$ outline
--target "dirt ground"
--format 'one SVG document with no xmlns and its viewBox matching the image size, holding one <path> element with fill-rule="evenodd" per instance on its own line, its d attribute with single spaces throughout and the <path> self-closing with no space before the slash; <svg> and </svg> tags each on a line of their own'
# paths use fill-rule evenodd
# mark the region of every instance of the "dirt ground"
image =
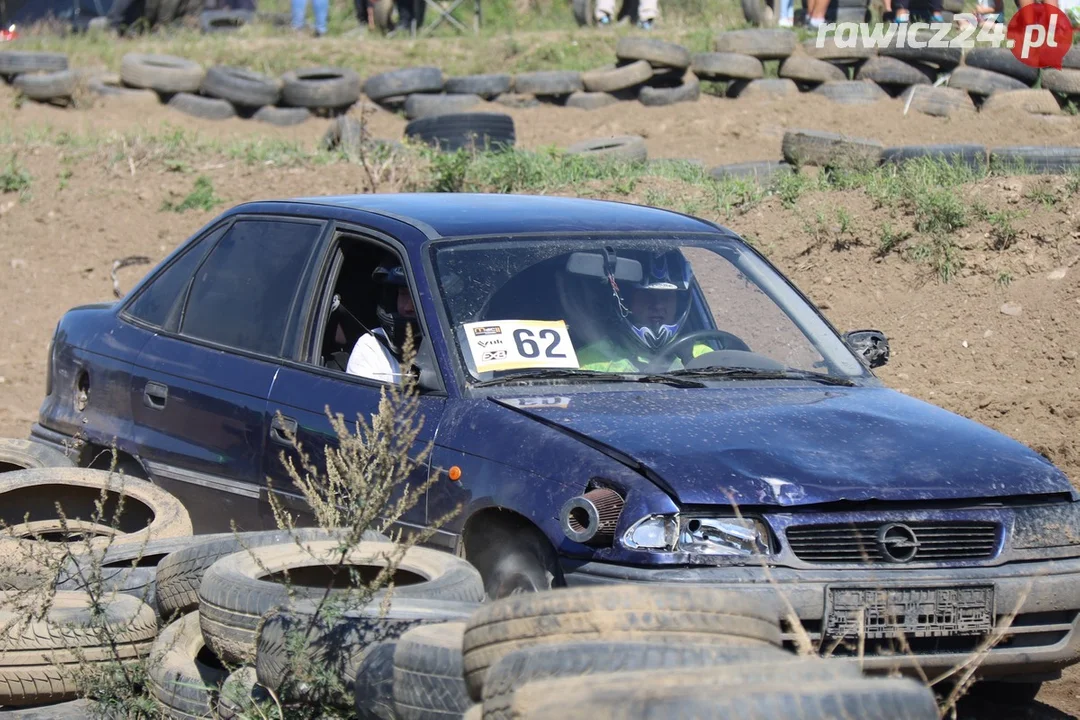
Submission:
<svg viewBox="0 0 1080 720">
<path fill-rule="evenodd" d="M 970 191 L 991 206 L 1025 210 L 1018 243 L 1005 252 L 990 252 L 979 228 L 960 231 L 967 266 L 951 283 L 942 284 L 922 267 L 894 256 L 874 257 L 872 236 L 889 211 L 873 208 L 861 190 L 809 194 L 789 211 L 774 197 L 729 222 L 736 231 L 751 236 L 841 330 L 871 327 L 883 330 L 892 341 L 892 361 L 878 375 L 892 387 L 984 423 L 1043 452 L 1080 483 L 1080 377 L 1077 373 L 1080 325 L 1080 208 L 1068 199 L 1049 208 L 1024 197 L 1045 182 L 1036 178 L 991 178 Z M 128 255 L 146 255 L 156 262 L 226 206 L 245 200 L 358 191 L 364 186 L 358 167 L 343 163 L 297 169 L 214 160 L 193 169 L 209 176 L 225 204 L 214 211 L 162 212 L 161 203 L 191 191 L 193 174 L 167 171 L 150 163 L 64 158 L 59 148 L 31 143 L 0 146 L 0 162 L 13 150 L 33 178 L 31 196 L 21 202 L 15 193 L 0 194 L 0 334 L 8 340 L 0 346 L 0 435 L 26 437 L 43 393 L 47 345 L 60 314 L 74 305 L 112 299 L 111 262 Z M 893 143 L 978 142 L 990 145 L 1049 144 L 1080 145 L 1080 118 L 1015 115 L 945 119 L 903 113 L 902 101 L 892 99 L 870 107 L 841 106 L 813 96 L 781 102 L 712 99 L 668 108 L 621 105 L 590 112 L 554 107 L 511 111 L 521 147 L 562 146 L 593 137 L 634 133 L 645 135 L 651 157 L 697 158 L 708 164 L 779 158 L 783 130 L 792 127 L 840 131 Z M 199 121 L 152 102 L 108 101 L 90 110 L 66 110 L 32 103 L 15 110 L 9 90 L 0 87 L 0 132 L 8 128 L 18 137 L 48 128 L 76 133 L 140 130 L 161 133 L 166 124 L 223 140 L 256 136 L 290 138 L 313 148 L 329 123 L 320 118 L 292 128 L 273 128 L 247 120 Z M 855 235 L 871 239 L 840 250 L 812 239 L 805 222 L 817 211 L 842 205 L 852 214 Z M 1047 684 L 1028 717 L 1080 717 L 1080 670 L 1073 668 L 1060 681 Z M 400 139 L 405 121 L 381 110 L 371 119 L 374 136 Z M 149 268 L 143 265 L 119 271 L 124 291 Z M 643 202 L 649 183 L 641 183 L 626 200 Z M 1020 306 L 1019 315 L 1002 312 L 1006 302 Z M 1004 272 L 1012 281 L 997 282 Z"/>
</svg>

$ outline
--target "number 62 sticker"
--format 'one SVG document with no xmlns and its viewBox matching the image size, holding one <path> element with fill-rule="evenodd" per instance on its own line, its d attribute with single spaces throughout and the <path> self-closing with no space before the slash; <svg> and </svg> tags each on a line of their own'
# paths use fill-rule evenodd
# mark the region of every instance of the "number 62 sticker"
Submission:
<svg viewBox="0 0 1080 720">
<path fill-rule="evenodd" d="M 564 321 L 501 320 L 503 321 L 468 323 L 463 325 L 472 359 L 478 372 L 526 368 L 579 368 L 579 363 Z"/>
</svg>

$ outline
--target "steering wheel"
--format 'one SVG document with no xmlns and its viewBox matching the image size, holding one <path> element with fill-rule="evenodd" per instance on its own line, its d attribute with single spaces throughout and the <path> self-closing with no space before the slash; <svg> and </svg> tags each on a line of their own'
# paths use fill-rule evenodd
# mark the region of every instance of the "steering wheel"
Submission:
<svg viewBox="0 0 1080 720">
<path fill-rule="evenodd" d="M 738 337 L 728 332 L 711 329 L 706 329 L 691 333 L 681 338 L 659 354 L 656 358 L 649 363 L 650 371 L 666 370 L 674 357 L 683 346 L 704 338 L 711 338 L 720 340 L 721 349 L 741 350 L 751 352 L 748 345 Z"/>
</svg>

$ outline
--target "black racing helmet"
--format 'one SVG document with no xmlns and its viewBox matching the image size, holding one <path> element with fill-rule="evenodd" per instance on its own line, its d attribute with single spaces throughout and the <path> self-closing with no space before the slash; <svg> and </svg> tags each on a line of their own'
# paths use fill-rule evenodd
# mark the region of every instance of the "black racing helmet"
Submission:
<svg viewBox="0 0 1080 720">
<path fill-rule="evenodd" d="M 619 325 L 628 339 L 644 350 L 655 353 L 667 347 L 676 339 L 683 327 L 692 305 L 691 287 L 693 280 L 693 272 L 689 262 L 677 248 L 664 252 L 639 252 L 619 253 L 639 261 L 642 267 L 642 277 L 640 282 L 632 283 L 628 287 L 644 289 L 650 292 L 669 292 L 675 294 L 676 308 L 673 322 L 655 327 L 647 323 L 646 318 L 636 318 L 629 308 L 629 298 L 625 297 L 615 284 L 614 302 Z M 628 289 L 625 283 L 622 290 Z"/>
<path fill-rule="evenodd" d="M 420 342 L 421 334 L 419 323 L 415 318 L 409 318 L 397 312 L 397 300 L 399 288 L 408 288 L 406 273 L 402 265 L 395 260 L 388 260 L 377 266 L 371 277 L 379 289 L 376 307 L 376 314 L 379 322 L 387 336 L 392 352 L 400 357 L 406 338 L 407 328 L 411 327 L 414 346 Z"/>
</svg>

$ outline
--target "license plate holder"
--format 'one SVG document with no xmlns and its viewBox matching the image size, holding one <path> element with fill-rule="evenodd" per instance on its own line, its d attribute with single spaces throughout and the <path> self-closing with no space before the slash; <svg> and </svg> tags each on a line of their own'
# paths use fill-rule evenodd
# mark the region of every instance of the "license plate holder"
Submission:
<svg viewBox="0 0 1080 720">
<path fill-rule="evenodd" d="M 866 639 L 894 638 L 901 634 L 907 637 L 932 637 L 977 636 L 990 633 L 995 625 L 994 586 L 990 585 L 973 586 L 885 587 L 872 588 L 845 586 L 827 587 L 824 635 L 830 638 L 858 637 L 860 631 Z"/>
</svg>

